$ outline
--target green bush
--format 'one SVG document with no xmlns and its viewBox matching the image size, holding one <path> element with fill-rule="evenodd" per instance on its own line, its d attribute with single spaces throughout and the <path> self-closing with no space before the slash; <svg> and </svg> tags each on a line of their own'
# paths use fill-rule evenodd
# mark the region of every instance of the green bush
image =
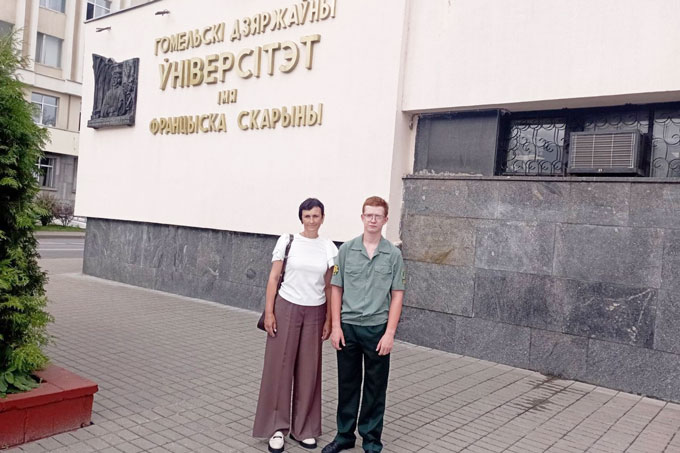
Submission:
<svg viewBox="0 0 680 453">
<path fill-rule="evenodd" d="M 74 208 L 73 204 L 67 201 L 61 201 L 57 202 L 53 212 L 55 218 L 58 219 L 62 226 L 68 226 L 74 217 Z"/>
<path fill-rule="evenodd" d="M 40 222 L 42 226 L 46 226 L 50 224 L 54 219 L 58 201 L 53 195 L 44 192 L 40 192 L 35 198 L 35 202 Z"/>
<path fill-rule="evenodd" d="M 53 319 L 45 310 L 47 301 L 44 289 L 46 277 L 37 264 L 37 243 L 33 234 L 39 211 L 33 200 L 38 191 L 35 175 L 36 163 L 47 138 L 47 131 L 32 122 L 32 105 L 25 100 L 22 85 L 15 77 L 16 70 L 25 63 L 18 51 L 15 36 L 0 36 L 0 396 L 29 389 L 37 385 L 31 374 L 44 366 L 49 362 L 41 348 L 48 343 L 47 324 Z"/>
</svg>

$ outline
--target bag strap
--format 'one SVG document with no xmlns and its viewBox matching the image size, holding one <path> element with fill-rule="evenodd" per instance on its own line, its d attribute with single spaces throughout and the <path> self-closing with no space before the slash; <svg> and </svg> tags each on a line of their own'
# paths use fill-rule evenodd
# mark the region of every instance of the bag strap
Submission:
<svg viewBox="0 0 680 453">
<path fill-rule="evenodd" d="M 284 280 L 285 271 L 290 249 L 294 238 L 293 234 L 289 234 L 289 240 L 285 250 L 285 253 L 283 261 L 282 268 L 278 283 L 277 290 L 277 294 Z"/>
</svg>

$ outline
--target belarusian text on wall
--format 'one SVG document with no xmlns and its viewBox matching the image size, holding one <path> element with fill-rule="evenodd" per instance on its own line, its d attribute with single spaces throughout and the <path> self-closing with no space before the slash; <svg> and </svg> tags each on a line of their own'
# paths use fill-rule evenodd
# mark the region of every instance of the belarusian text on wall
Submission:
<svg viewBox="0 0 680 453">
<path fill-rule="evenodd" d="M 296 40 L 275 41 L 255 46 L 240 45 L 246 38 L 272 31 L 302 26 L 335 18 L 338 0 L 303 0 L 286 7 L 234 19 L 230 28 L 225 21 L 160 37 L 154 40 L 154 55 L 163 59 L 158 65 L 159 89 L 165 92 L 207 85 L 221 86 L 216 93 L 217 105 L 235 104 L 242 96 L 237 89 L 222 89 L 223 85 L 234 79 L 272 78 L 301 69 L 312 70 L 314 65 L 314 55 L 322 41 L 321 34 L 303 34 Z M 300 105 L 278 106 L 261 109 L 244 109 L 234 116 L 234 124 L 242 131 L 296 127 L 322 126 L 323 103 L 302 100 Z M 150 132 L 155 135 L 191 134 L 219 132 L 227 133 L 227 115 L 223 113 L 194 113 L 180 116 L 152 118 L 149 127 Z M 183 58 L 177 54 L 190 49 L 204 48 L 212 52 L 201 57 Z M 223 49 L 227 40 L 236 48 Z"/>
</svg>

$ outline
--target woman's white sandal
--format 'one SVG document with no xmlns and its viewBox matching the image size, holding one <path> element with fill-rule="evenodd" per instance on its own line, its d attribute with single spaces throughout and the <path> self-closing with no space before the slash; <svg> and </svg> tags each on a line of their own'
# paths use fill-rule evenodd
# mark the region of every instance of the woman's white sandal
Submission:
<svg viewBox="0 0 680 453">
<path fill-rule="evenodd" d="M 269 440 L 268 447 L 269 452 L 274 453 L 283 453 L 284 449 L 284 434 L 280 431 L 278 431 L 273 434 Z"/>
</svg>

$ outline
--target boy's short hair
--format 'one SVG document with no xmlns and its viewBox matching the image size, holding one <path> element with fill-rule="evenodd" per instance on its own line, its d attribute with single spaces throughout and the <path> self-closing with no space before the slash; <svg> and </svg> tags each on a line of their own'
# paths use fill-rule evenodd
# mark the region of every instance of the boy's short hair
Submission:
<svg viewBox="0 0 680 453">
<path fill-rule="evenodd" d="M 387 217 L 389 209 L 388 204 L 385 200 L 380 197 L 376 196 L 371 196 L 364 201 L 362 208 L 362 215 L 366 206 L 379 207 L 383 207 L 385 217 Z"/>
</svg>

